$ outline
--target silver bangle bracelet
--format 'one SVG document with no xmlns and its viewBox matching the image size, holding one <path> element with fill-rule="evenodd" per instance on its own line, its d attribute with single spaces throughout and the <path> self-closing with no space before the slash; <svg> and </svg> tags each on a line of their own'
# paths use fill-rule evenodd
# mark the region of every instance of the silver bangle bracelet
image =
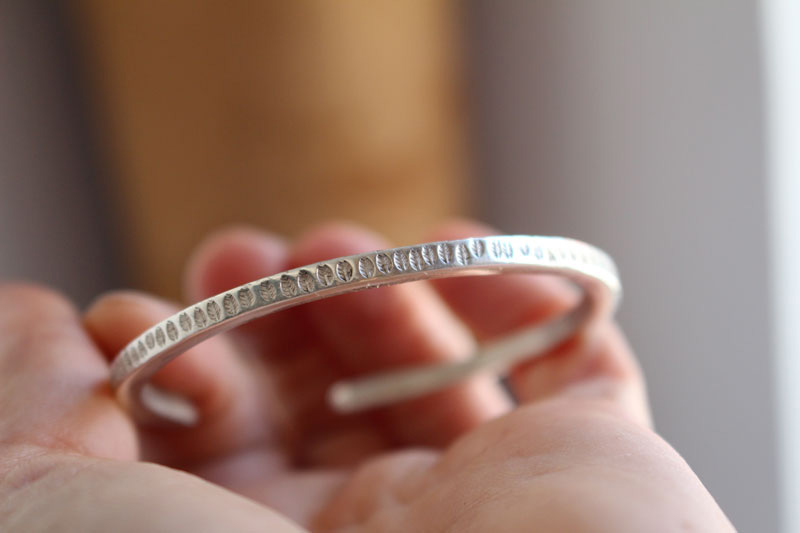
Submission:
<svg viewBox="0 0 800 533">
<path fill-rule="evenodd" d="M 570 280 L 584 291 L 581 303 L 565 314 L 544 324 L 527 327 L 482 347 L 470 359 L 399 370 L 337 383 L 329 389 L 328 400 L 334 409 L 341 412 L 355 411 L 399 401 L 437 390 L 481 371 L 503 372 L 516 363 L 544 353 L 598 320 L 612 315 L 621 297 L 621 287 L 615 264 L 608 255 L 591 245 L 567 238 L 517 235 L 484 237 L 429 243 L 346 256 L 290 270 L 250 282 L 192 305 L 153 326 L 134 339 L 116 355 L 111 366 L 111 383 L 121 401 L 141 422 L 168 422 L 191 425 L 197 422 L 197 410 L 188 400 L 150 385 L 148 379 L 170 361 L 201 341 L 249 321 L 277 311 L 312 301 L 360 290 L 413 281 L 456 276 L 510 273 L 555 274 Z"/>
</svg>

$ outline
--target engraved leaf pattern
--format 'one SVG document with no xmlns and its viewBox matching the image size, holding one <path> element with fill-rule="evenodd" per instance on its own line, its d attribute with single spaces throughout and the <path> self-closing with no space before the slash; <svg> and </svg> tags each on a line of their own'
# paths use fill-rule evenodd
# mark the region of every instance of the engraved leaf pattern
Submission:
<svg viewBox="0 0 800 533">
<path fill-rule="evenodd" d="M 165 335 L 163 330 L 160 326 L 159 328 L 157 328 L 155 333 L 156 341 L 157 342 L 159 346 L 163 346 L 165 344 L 166 340 Z"/>
<path fill-rule="evenodd" d="M 422 257 L 426 265 L 431 266 L 435 264 L 436 260 L 436 251 L 432 245 L 427 245 L 422 247 Z"/>
<path fill-rule="evenodd" d="M 370 278 L 374 275 L 375 271 L 375 266 L 372 261 L 369 257 L 361 257 L 358 263 L 358 267 L 359 273 L 361 277 L 366 279 Z"/>
<path fill-rule="evenodd" d="M 188 332 L 191 328 L 191 321 L 187 313 L 182 313 L 179 317 L 179 322 L 180 326 L 183 331 Z"/>
<path fill-rule="evenodd" d="M 329 286 L 333 284 L 334 280 L 334 276 L 332 268 L 328 265 L 322 264 L 317 267 L 317 276 L 319 283 L 323 286 Z"/>
<path fill-rule="evenodd" d="M 176 327 L 173 322 L 169 321 L 166 325 L 166 330 L 168 338 L 172 341 L 173 341 L 177 340 L 178 336 L 178 331 Z"/>
<path fill-rule="evenodd" d="M 238 300 L 242 308 L 246 309 L 252 306 L 255 298 L 252 292 L 249 288 L 244 287 L 238 290 L 237 294 Z"/>
<path fill-rule="evenodd" d="M 194 311 L 194 321 L 198 328 L 202 328 L 206 326 L 207 320 L 204 312 L 200 307 L 196 307 Z"/>
<path fill-rule="evenodd" d="M 388 255 L 384 253 L 381 253 L 376 256 L 376 261 L 377 267 L 380 272 L 384 274 L 389 274 L 392 270 L 392 262 Z"/>
<path fill-rule="evenodd" d="M 212 300 L 207 304 L 206 308 L 208 317 L 211 321 L 215 322 L 219 321 L 222 317 L 222 311 L 219 305 L 216 301 Z"/>
<path fill-rule="evenodd" d="M 306 270 L 301 270 L 298 276 L 298 283 L 301 289 L 305 292 L 310 292 L 315 289 L 315 285 L 314 278 L 311 273 Z"/>
<path fill-rule="evenodd" d="M 264 280 L 266 281 L 262 281 L 259 287 L 259 291 L 262 298 L 265 302 L 270 302 L 274 300 L 277 295 L 276 290 L 273 284 L 268 280 Z"/>
<path fill-rule="evenodd" d="M 412 269 L 416 271 L 422 270 L 424 268 L 422 258 L 420 253 L 418 249 L 414 248 L 409 251 L 408 256 L 409 264 Z"/>
<path fill-rule="evenodd" d="M 295 280 L 292 276 L 288 275 L 283 275 L 280 281 L 280 285 L 282 293 L 287 297 L 291 297 L 297 295 L 298 288 Z"/>
<path fill-rule="evenodd" d="M 485 245 L 483 241 L 478 239 L 470 241 L 470 246 L 473 257 L 479 258 L 483 256 L 485 252 Z"/>
<path fill-rule="evenodd" d="M 394 252 L 393 256 L 393 260 L 395 268 L 400 271 L 404 271 L 408 269 L 408 259 L 404 252 L 399 250 Z"/>
<path fill-rule="evenodd" d="M 456 264 L 464 265 L 468 263 L 469 257 L 469 252 L 467 246 L 463 243 L 459 243 L 455 248 L 455 252 L 454 256 Z"/>
<path fill-rule="evenodd" d="M 223 301 L 223 306 L 226 316 L 234 316 L 238 311 L 238 306 L 236 300 L 231 293 L 229 293 L 224 296 Z"/>
<path fill-rule="evenodd" d="M 343 281 L 347 282 L 351 280 L 353 275 L 353 267 L 350 262 L 344 260 L 337 262 L 336 268 L 336 272 L 338 277 Z"/>
<path fill-rule="evenodd" d="M 146 335 L 145 342 L 147 346 L 149 349 L 153 349 L 155 346 L 155 340 L 154 336 L 152 332 L 151 332 Z"/>
<path fill-rule="evenodd" d="M 453 257 L 453 251 L 451 246 L 447 243 L 440 243 L 437 247 L 437 251 L 439 259 L 443 264 L 448 264 L 452 261 Z"/>
</svg>

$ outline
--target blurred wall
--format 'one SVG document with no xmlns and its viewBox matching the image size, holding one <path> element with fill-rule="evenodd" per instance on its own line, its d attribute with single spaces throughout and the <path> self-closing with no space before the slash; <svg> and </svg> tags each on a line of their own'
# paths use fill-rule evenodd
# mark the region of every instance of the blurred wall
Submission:
<svg viewBox="0 0 800 533">
<path fill-rule="evenodd" d="M 520 1 L 471 3 L 473 69 L 479 113 L 476 127 L 481 155 L 482 194 L 487 218 L 507 231 L 569 235 L 603 246 L 619 261 L 625 293 L 620 318 L 646 371 L 656 424 L 661 434 L 682 453 L 741 531 L 777 531 L 777 478 L 772 356 L 769 326 L 768 249 L 758 7 L 754 0 L 607 0 L 603 2 L 552 0 Z"/>
<path fill-rule="evenodd" d="M 113 285 L 115 270 L 108 240 L 106 223 L 94 185 L 95 167 L 88 139 L 80 88 L 76 85 L 70 47 L 56 3 L 45 0 L 3 1 L 0 5 L 0 160 L 0 281 L 21 278 L 43 282 L 60 288 L 81 303 L 85 303 L 99 292 Z"/>
</svg>

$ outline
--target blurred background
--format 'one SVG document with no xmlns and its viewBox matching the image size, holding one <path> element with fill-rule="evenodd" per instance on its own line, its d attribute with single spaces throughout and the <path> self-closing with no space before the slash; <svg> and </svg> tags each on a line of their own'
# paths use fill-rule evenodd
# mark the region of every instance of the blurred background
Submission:
<svg viewBox="0 0 800 533">
<path fill-rule="evenodd" d="M 181 265 L 194 245 L 208 232 L 227 224 L 249 223 L 291 236 L 326 218 L 351 219 L 381 230 L 399 244 L 416 242 L 429 225 L 453 215 L 474 215 L 508 232 L 565 235 L 584 239 L 609 251 L 620 266 L 626 293 L 620 317 L 647 374 L 658 431 L 682 453 L 741 531 L 800 531 L 800 291 L 800 213 L 800 66 L 800 3 L 789 0 L 603 0 L 347 2 L 140 2 L 0 0 L 0 278 L 28 278 L 59 287 L 83 305 L 103 290 L 128 285 L 179 298 Z"/>
</svg>

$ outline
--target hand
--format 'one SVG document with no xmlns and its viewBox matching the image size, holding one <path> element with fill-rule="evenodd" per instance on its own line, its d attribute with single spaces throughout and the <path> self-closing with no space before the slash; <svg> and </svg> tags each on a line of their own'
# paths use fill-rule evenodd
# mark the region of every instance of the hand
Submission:
<svg viewBox="0 0 800 533">
<path fill-rule="evenodd" d="M 20 285 L 0 286 L 0 531 L 301 531 L 300 526 L 317 531 L 729 531 L 733 528 L 685 461 L 652 431 L 640 370 L 615 325 L 608 323 L 542 357 L 514 369 L 507 383 L 521 405 L 515 407 L 504 388 L 488 376 L 478 377 L 434 394 L 370 412 L 344 416 L 330 412 L 323 401 L 328 385 L 342 377 L 463 357 L 474 344 L 555 315 L 574 303 L 574 294 L 560 279 L 508 275 L 446 279 L 347 294 L 277 313 L 200 344 L 173 361 L 155 379 L 161 385 L 191 397 L 201 411 L 201 423 L 191 428 L 138 428 L 116 402 L 107 386 L 109 360 L 133 337 L 177 308 L 145 294 L 122 292 L 102 296 L 82 318 L 66 300 L 46 289 Z M 360 228 L 329 224 L 309 233 L 290 246 L 277 238 L 247 230 L 226 231 L 209 239 L 191 259 L 186 280 L 191 301 L 294 266 L 383 247 L 388 243 Z M 452 239 L 492 233 L 490 229 L 468 222 L 454 222 L 433 233 L 430 239 Z"/>
</svg>

